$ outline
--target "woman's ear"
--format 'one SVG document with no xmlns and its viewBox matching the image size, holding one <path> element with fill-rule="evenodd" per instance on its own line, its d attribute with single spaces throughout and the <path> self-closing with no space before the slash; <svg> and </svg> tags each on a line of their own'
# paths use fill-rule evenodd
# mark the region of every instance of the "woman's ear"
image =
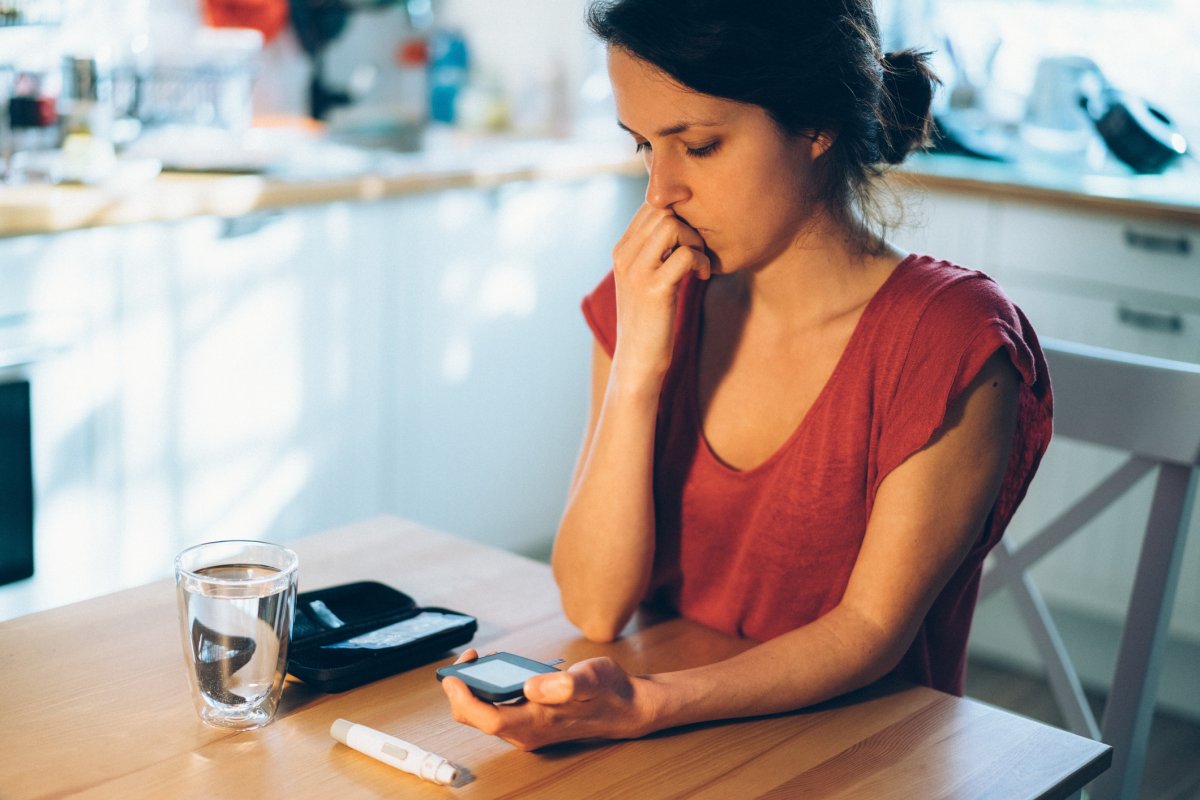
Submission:
<svg viewBox="0 0 1200 800">
<path fill-rule="evenodd" d="M 828 151 L 831 147 L 836 138 L 836 134 L 829 131 L 819 131 L 811 138 L 812 144 L 812 157 L 814 161 L 818 159 Z"/>
</svg>

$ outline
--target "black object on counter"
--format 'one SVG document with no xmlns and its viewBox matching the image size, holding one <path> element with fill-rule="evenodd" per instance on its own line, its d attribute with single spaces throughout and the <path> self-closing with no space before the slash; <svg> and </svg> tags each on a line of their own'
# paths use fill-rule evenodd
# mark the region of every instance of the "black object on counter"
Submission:
<svg viewBox="0 0 1200 800">
<path fill-rule="evenodd" d="M 1005 162 L 1013 160 L 1013 138 L 999 131 L 970 124 L 964 115 L 950 111 L 934 115 L 930 133 L 930 152 L 967 156 L 990 161 Z"/>
<path fill-rule="evenodd" d="M 325 0 L 290 0 L 290 19 L 300 44 L 312 63 L 309 91 L 309 110 L 312 118 L 320 120 L 325 118 L 335 106 L 348 104 L 351 98 L 347 92 L 330 87 L 324 77 L 324 52 L 327 46 L 340 36 L 347 24 L 351 11 L 347 4 Z"/>
<path fill-rule="evenodd" d="M 0 585 L 31 577 L 34 571 L 34 549 L 33 545 L 34 511 L 32 464 L 30 385 L 25 379 L 0 383 Z"/>
<path fill-rule="evenodd" d="M 1104 88 L 1094 97 L 1081 97 L 1080 103 L 1113 154 L 1136 172 L 1144 174 L 1160 173 L 1188 150 L 1187 142 L 1166 114 L 1144 100 L 1109 86 Z"/>
<path fill-rule="evenodd" d="M 9 110 L 10 124 L 12 128 L 45 128 L 53 126 L 57 123 L 56 102 L 54 97 L 17 95 L 9 100 Z"/>
<path fill-rule="evenodd" d="M 421 608 L 410 596 L 382 583 L 366 581 L 346 584 L 299 594 L 296 599 L 295 614 L 288 656 L 288 672 L 322 692 L 339 692 L 431 662 L 452 649 L 471 641 L 477 629 L 477 619 L 445 608 Z"/>
</svg>

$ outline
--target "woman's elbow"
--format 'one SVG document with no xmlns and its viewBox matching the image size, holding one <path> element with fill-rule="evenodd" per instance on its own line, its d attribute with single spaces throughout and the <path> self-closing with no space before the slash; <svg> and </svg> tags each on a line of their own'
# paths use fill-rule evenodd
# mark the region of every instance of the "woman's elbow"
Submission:
<svg viewBox="0 0 1200 800">
<path fill-rule="evenodd" d="M 598 600 L 596 593 L 580 587 L 576 581 L 570 580 L 560 569 L 555 569 L 553 573 L 558 585 L 562 609 L 568 621 L 581 632 L 584 637 L 593 642 L 606 643 L 617 639 L 632 614 L 632 609 L 618 608 Z"/>
<path fill-rule="evenodd" d="M 609 643 L 615 641 L 619 636 L 623 627 L 607 621 L 598 620 L 577 625 L 582 635 L 590 641 L 598 643 Z"/>
<path fill-rule="evenodd" d="M 628 614 L 623 616 L 597 609 L 574 609 L 564 602 L 564 612 L 567 618 L 589 642 L 606 643 L 615 641 L 620 635 L 628 618 Z"/>
<path fill-rule="evenodd" d="M 860 686 L 872 683 L 894 671 L 901 663 L 917 633 L 916 625 L 903 624 L 896 620 L 883 621 L 871 615 L 855 609 L 847 604 L 841 604 L 838 615 L 830 615 L 829 622 L 837 619 L 841 624 L 835 634 L 836 639 L 843 643 L 851 672 L 857 676 Z"/>
</svg>

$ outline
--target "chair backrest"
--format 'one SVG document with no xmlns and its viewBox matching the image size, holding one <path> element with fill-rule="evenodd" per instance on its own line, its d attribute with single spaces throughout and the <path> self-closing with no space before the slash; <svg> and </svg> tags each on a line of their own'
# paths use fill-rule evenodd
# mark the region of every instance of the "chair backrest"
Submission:
<svg viewBox="0 0 1200 800">
<path fill-rule="evenodd" d="M 1058 705 L 1072 731 L 1103 740 L 1114 748 L 1111 768 L 1088 787 L 1091 800 L 1134 800 L 1139 789 L 1181 559 L 1200 469 L 1200 365 L 1153 358 L 1059 340 L 1045 340 L 1042 344 L 1048 362 L 1055 401 L 1055 436 L 1127 451 L 1132 455 L 1123 465 L 1016 548 L 1005 537 L 993 552 L 979 592 L 981 597 L 1003 587 L 1011 592 L 1041 655 Z M 1056 625 L 1029 572 L 1035 563 L 1094 518 L 1147 473 L 1158 472 L 1102 724 L 1097 725 Z"/>
<path fill-rule="evenodd" d="M 1043 347 L 1049 366 L 1055 401 L 1055 433 L 1065 437 L 1116 448 L 1159 461 L 1187 465 L 1200 464 L 1200 365 L 1149 357 L 1059 340 L 1046 339 Z"/>
</svg>

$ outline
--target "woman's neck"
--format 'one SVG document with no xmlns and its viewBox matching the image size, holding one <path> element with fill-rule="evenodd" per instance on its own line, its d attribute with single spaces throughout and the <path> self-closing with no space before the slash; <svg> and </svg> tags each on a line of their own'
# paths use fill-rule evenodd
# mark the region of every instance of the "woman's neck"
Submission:
<svg viewBox="0 0 1200 800">
<path fill-rule="evenodd" d="M 896 248 L 871 236 L 869 240 L 860 229 L 835 224 L 827 218 L 808 226 L 798 234 L 789 247 L 768 263 L 731 274 L 726 289 L 737 304 L 743 307 L 746 321 L 804 329 L 835 319 L 859 309 L 868 302 L 905 254 Z M 863 241 L 874 241 L 880 244 L 868 252 L 863 249 Z"/>
</svg>

